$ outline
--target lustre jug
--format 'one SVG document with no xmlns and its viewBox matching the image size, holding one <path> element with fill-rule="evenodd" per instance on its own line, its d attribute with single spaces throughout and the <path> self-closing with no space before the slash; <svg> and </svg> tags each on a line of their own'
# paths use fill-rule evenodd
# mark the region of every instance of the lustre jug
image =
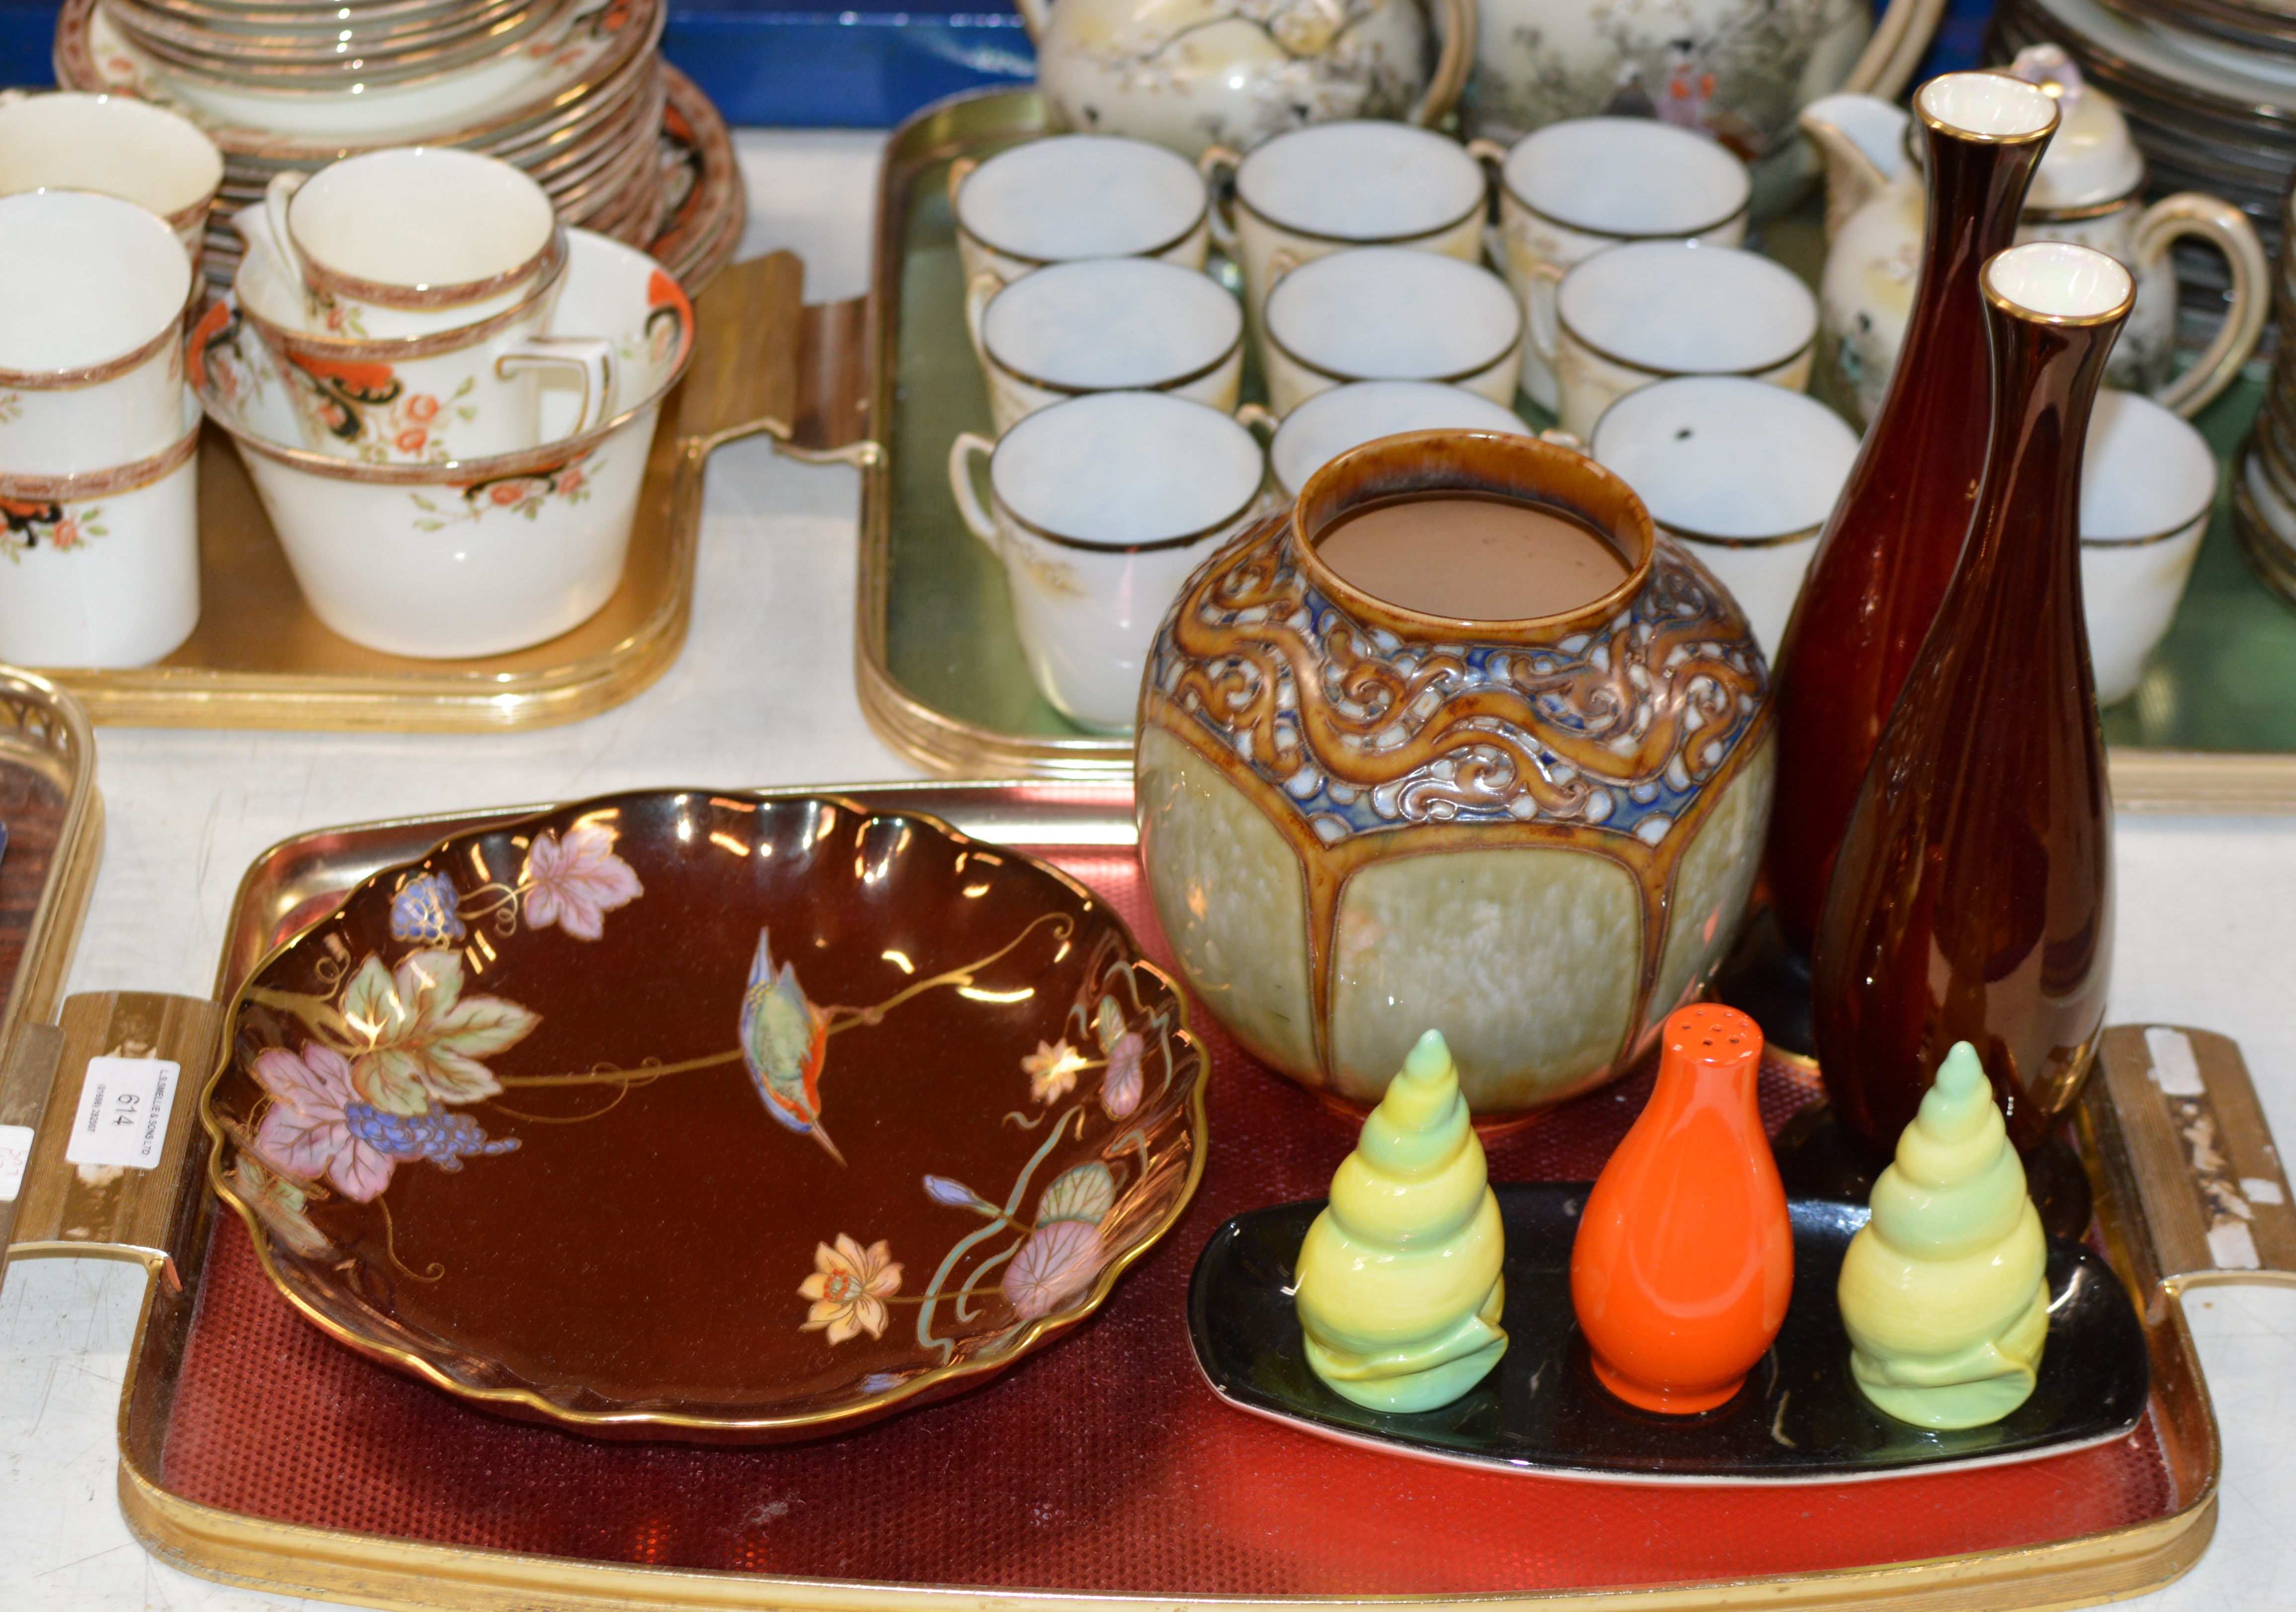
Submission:
<svg viewBox="0 0 2296 1612">
<path fill-rule="evenodd" d="M 2137 277 L 2136 305 L 2109 361 L 2108 385 L 2147 393 L 2189 419 L 2227 386 L 2254 349 L 2269 310 L 2264 252 L 2250 220 L 2229 202 L 2198 192 L 2182 192 L 2144 206 L 2144 163 L 2117 105 L 2082 78 L 2058 46 L 2043 44 L 2021 52 L 2011 70 L 2057 98 L 2062 124 L 2031 184 L 2017 230 L 2017 241 L 2059 240 L 2088 246 L 2112 256 Z M 1845 94 L 1823 98 L 1804 109 L 1800 121 L 1824 159 L 1830 245 L 1822 281 L 1821 349 L 1815 389 L 1870 424 L 1904 340 L 1925 214 L 1923 179 L 1907 142 L 1908 113 L 1872 96 Z M 2228 312 L 2208 348 L 2183 374 L 2171 380 L 2178 287 L 2169 248 L 2188 236 L 2216 245 L 2228 261 L 2232 288 Z"/>
</svg>

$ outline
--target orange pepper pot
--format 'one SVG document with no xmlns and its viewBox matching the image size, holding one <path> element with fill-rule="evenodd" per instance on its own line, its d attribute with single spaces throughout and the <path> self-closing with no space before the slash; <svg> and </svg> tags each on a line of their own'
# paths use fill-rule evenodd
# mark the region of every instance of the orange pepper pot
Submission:
<svg viewBox="0 0 2296 1612">
<path fill-rule="evenodd" d="M 1666 1413 L 1693 1413 L 1724 1404 L 1768 1349 L 1784 1322 L 1792 1284 L 1792 1240 L 1785 1196 L 1759 1114 L 1756 1084 L 1764 1039 L 1751 1019 L 1730 1007 L 1698 1005 L 1677 1010 L 1664 1021 L 1660 1073 L 1647 1106 L 1605 1166 L 1590 1193 L 1575 1238 L 1571 1265 L 1571 1299 L 1599 1380 L 1628 1404 Z"/>
</svg>

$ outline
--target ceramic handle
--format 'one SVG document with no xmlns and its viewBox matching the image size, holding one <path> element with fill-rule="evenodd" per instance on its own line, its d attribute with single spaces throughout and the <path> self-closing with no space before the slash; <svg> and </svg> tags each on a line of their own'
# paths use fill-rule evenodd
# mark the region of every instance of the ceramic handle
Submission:
<svg viewBox="0 0 2296 1612">
<path fill-rule="evenodd" d="M 308 292 L 310 284 L 305 266 L 288 230 L 289 204 L 308 176 L 300 171 L 291 169 L 275 175 L 266 188 L 264 202 L 266 218 L 269 225 L 275 265 L 285 283 Z"/>
<path fill-rule="evenodd" d="M 1407 117 L 1410 122 L 1427 128 L 1438 126 L 1455 109 L 1474 66 L 1478 30 L 1478 9 L 1474 0 L 1439 0 L 1441 48 L 1428 86 Z"/>
<path fill-rule="evenodd" d="M 2210 345 L 2193 366 L 2158 393 L 2158 401 L 2188 419 L 2208 405 L 2235 378 L 2259 342 L 2269 311 L 2264 288 L 2268 284 L 2267 258 L 2252 225 L 2241 210 L 2220 199 L 2196 192 L 2183 192 L 2162 199 L 2139 217 L 2132 249 L 2140 274 L 2153 267 L 2178 238 L 2197 238 L 2214 243 L 2227 259 L 2232 279 L 2231 307 Z"/>
<path fill-rule="evenodd" d="M 1841 91 L 1871 94 L 1885 101 L 1893 101 L 1906 85 L 1937 31 L 1947 7 L 1947 0 L 1892 0 L 1845 81 L 1839 87 Z"/>
<path fill-rule="evenodd" d="M 1246 402 L 1235 411 L 1234 419 L 1261 439 L 1263 449 L 1271 443 L 1280 424 L 1278 417 L 1264 405 L 1255 402 Z"/>
<path fill-rule="evenodd" d="M 2104 1030 L 2082 1107 L 2085 1141 L 2093 1141 L 2108 1195 L 2140 1214 L 2144 1234 L 2132 1249 L 2140 1297 L 2154 1307 L 2161 1296 L 2202 1284 L 2255 1281 L 2296 1285 L 2296 1200 L 2237 1044 L 2224 1035 L 2181 1026 L 2117 1026 Z"/>
<path fill-rule="evenodd" d="M 969 156 L 955 158 L 950 164 L 947 177 L 947 191 L 952 209 L 956 207 L 959 194 L 966 179 L 980 167 L 979 160 Z"/>
<path fill-rule="evenodd" d="M 961 432 L 953 442 L 948 459 L 948 473 L 952 493 L 961 516 L 968 529 L 1002 561 L 1001 544 L 995 520 L 980 501 L 971 462 L 976 455 L 985 461 L 994 453 L 995 441 L 976 432 Z"/>
<path fill-rule="evenodd" d="M 573 371 L 583 387 L 583 397 L 577 422 L 565 435 L 578 436 L 598 428 L 610 416 L 614 395 L 613 378 L 614 350 L 611 341 L 599 338 L 537 336 L 521 341 L 497 357 L 495 367 L 497 376 L 504 379 L 521 372 L 545 370 Z"/>
<path fill-rule="evenodd" d="M 1525 339 L 1551 370 L 1558 363 L 1559 338 L 1559 309 L 1554 306 L 1554 297 L 1567 271 L 1543 259 L 1531 264 L 1531 281 L 1525 290 Z M 1546 303 L 1542 305 L 1540 294 L 1542 285 L 1547 288 Z M 1544 326 L 1540 316 L 1543 305 L 1546 315 Z"/>
<path fill-rule="evenodd" d="M 977 359 L 986 371 L 989 362 L 985 342 L 984 323 L 987 305 L 1004 288 L 1004 282 L 996 275 L 985 271 L 973 276 L 968 284 L 965 306 L 966 324 Z"/>
<path fill-rule="evenodd" d="M 1215 144 L 1207 147 L 1197 160 L 1197 169 L 1207 186 L 1210 200 L 1209 223 L 1213 241 L 1226 257 L 1241 265 L 1233 209 L 1233 176 L 1242 160 L 1241 155 L 1229 148 Z"/>
<path fill-rule="evenodd" d="M 223 1015 L 214 1002 L 169 995 L 106 992 L 67 998 L 56 1026 L 20 1023 L 0 1059 L 0 1125 L 26 1126 L 34 1132 L 22 1182 L 12 1202 L 0 1199 L 0 1248 L 9 1258 L 70 1256 L 125 1259 L 172 1276 L 176 1236 L 201 1222 L 183 1212 L 184 1177 L 192 1161 L 204 1157 L 205 1136 L 197 1099 L 212 1070 Z M 179 1069 L 168 1093 L 165 1133 L 149 1166 L 73 1164 L 66 1156 L 81 1115 L 89 1060 L 99 1056 L 168 1060 Z"/>
</svg>

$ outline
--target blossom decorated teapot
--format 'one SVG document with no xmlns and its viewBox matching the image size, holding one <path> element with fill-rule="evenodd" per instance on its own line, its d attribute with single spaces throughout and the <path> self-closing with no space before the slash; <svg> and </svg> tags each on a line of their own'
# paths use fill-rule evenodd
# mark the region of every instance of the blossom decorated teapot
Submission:
<svg viewBox="0 0 2296 1612">
<path fill-rule="evenodd" d="M 1477 0 L 1480 24 L 1464 115 L 1472 133 L 1506 143 L 1555 121 L 1606 114 L 1654 117 L 1718 139 L 1754 168 L 1754 211 L 1765 216 L 1792 203 L 1813 172 L 1806 147 L 1793 136 L 1794 114 L 1809 99 L 1844 88 L 1891 97 L 1906 84 L 1938 24 L 1944 0 L 1893 0 L 1876 25 L 1866 0 Z"/>
<path fill-rule="evenodd" d="M 2022 51 L 2010 70 L 2057 96 L 2062 119 L 2030 187 L 2017 240 L 2059 240 L 2087 245 L 2115 257 L 2137 277 L 2136 303 L 2109 362 L 2108 384 L 2147 393 L 2189 418 L 2227 386 L 2256 346 L 2268 311 L 2267 259 L 2251 224 L 2233 204 L 2199 192 L 2182 192 L 2144 207 L 2144 164 L 2117 105 L 2082 78 L 2059 47 L 2044 44 Z M 1844 94 L 1813 101 L 1800 119 L 1826 165 L 1829 249 L 1821 282 L 1820 350 L 1813 389 L 1869 423 L 1886 389 L 1909 315 L 1926 208 L 1923 176 L 1909 153 L 1906 111 L 1868 95 Z M 2217 245 L 2231 266 L 2231 307 L 2210 346 L 2183 374 L 2171 379 L 2178 286 L 2169 248 L 2188 235 Z"/>
<path fill-rule="evenodd" d="M 1075 130 L 1126 135 L 1162 143 L 1193 159 L 1215 143 L 1242 151 L 1302 124 L 1357 118 L 1398 118 L 1430 127 L 1455 104 L 1472 61 L 1476 33 L 1475 0 L 1426 0 L 1441 41 L 1430 70 L 1426 16 L 1417 0 L 1016 0 L 1037 48 L 1039 86 L 1056 125 Z"/>
</svg>

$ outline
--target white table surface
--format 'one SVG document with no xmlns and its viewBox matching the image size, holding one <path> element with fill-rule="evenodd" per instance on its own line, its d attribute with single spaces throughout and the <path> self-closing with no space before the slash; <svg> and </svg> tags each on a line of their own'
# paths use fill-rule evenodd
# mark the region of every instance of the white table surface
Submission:
<svg viewBox="0 0 2296 1612">
<path fill-rule="evenodd" d="M 750 442 L 720 451 L 709 477 L 692 636 L 665 678 L 628 705 L 578 724 L 529 733 L 478 736 L 365 735 L 102 730 L 98 772 L 109 816 L 102 871 L 69 989 L 208 992 L 240 872 L 262 849 L 290 834 L 336 822 L 570 798 L 633 786 L 831 784 L 914 775 L 869 729 L 857 707 L 851 667 L 858 479 L 846 468 L 798 466 Z M 56 1259 L 18 1264 L 0 1294 L 0 1608 L 9 1612 L 136 1612 L 139 1608 L 268 1609 L 308 1603 L 196 1579 L 154 1562 L 128 1535 L 114 1498 L 116 1407 L 144 1279 L 137 1268 Z M 2296 819 L 2124 818 L 2118 825 L 2119 922 L 2111 1017 L 2206 1026 L 2239 1039 L 2278 1135 L 2296 1141 Z M 2161 1612 L 2286 1612 L 2296 1594 L 2296 1289 L 2214 1289 L 2190 1309 L 2226 1444 L 2220 1520 L 2213 1546 L 2191 1575 L 2142 1603 Z M 746 131 L 737 136 L 751 206 L 742 257 L 787 246 L 806 258 L 809 300 L 837 299 L 865 291 L 879 135 Z"/>
</svg>

